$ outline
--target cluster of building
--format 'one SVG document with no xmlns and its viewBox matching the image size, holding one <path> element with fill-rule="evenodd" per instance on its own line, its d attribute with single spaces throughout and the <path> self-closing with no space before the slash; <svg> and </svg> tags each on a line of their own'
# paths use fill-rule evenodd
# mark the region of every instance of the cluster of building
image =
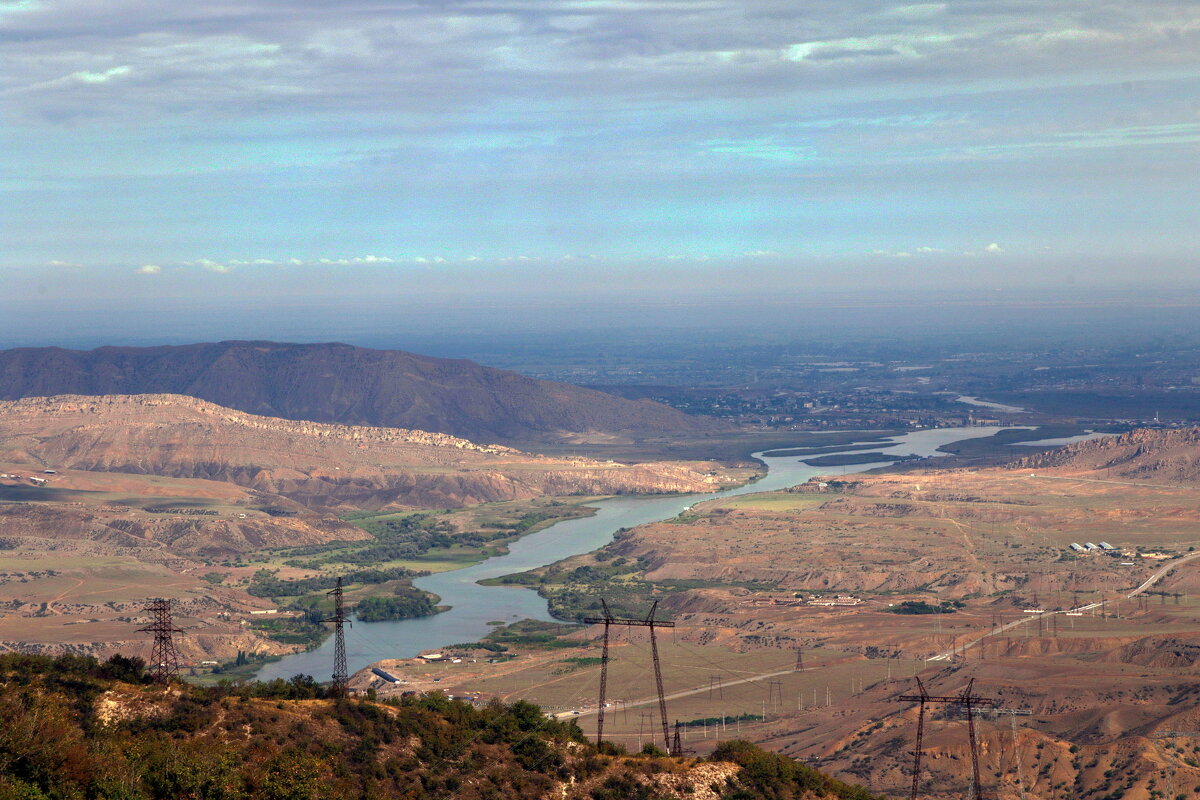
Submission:
<svg viewBox="0 0 1200 800">
<path fill-rule="evenodd" d="M 840 594 L 832 597 L 824 596 L 814 596 L 807 601 L 807 605 L 816 606 L 829 607 L 857 606 L 862 604 L 863 600 L 854 596 Z"/>
<path fill-rule="evenodd" d="M 24 480 L 35 485 L 43 485 L 47 483 L 48 479 L 37 476 L 23 476 L 18 474 L 0 473 L 0 480 L 15 480 L 20 481 Z M 57 474 L 55 469 L 47 469 L 42 472 L 46 475 L 53 475 Z"/>
<path fill-rule="evenodd" d="M 1102 541 L 1098 545 L 1092 542 L 1088 542 L 1084 544 L 1074 543 L 1070 543 L 1070 548 L 1074 551 L 1081 553 L 1100 552 L 1111 555 L 1119 555 L 1120 551 L 1111 544 Z"/>
</svg>

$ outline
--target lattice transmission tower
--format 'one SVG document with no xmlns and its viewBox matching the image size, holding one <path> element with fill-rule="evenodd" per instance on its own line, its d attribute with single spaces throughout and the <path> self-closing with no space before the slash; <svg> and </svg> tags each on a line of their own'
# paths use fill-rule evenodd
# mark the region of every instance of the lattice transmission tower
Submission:
<svg viewBox="0 0 1200 800">
<path fill-rule="evenodd" d="M 178 676 L 179 658 L 173 639 L 173 633 L 182 633 L 182 630 L 174 627 L 172 616 L 172 601 L 168 599 L 154 599 L 145 608 L 152 616 L 151 624 L 137 630 L 141 632 L 149 632 L 155 634 L 149 666 L 149 672 L 153 680 L 157 682 L 167 683 Z"/>
<path fill-rule="evenodd" d="M 664 747 L 668 753 L 672 753 L 672 745 L 667 714 L 661 667 L 655 631 L 657 627 L 674 628 L 674 622 L 654 619 L 659 601 L 654 601 L 645 619 L 616 618 L 612 616 L 603 597 L 601 601 L 603 617 L 587 617 L 582 621 L 586 624 L 603 624 L 603 634 L 599 694 L 597 706 L 597 748 L 602 741 L 605 716 L 609 654 L 610 626 L 639 627 L 648 627 L 656 683 L 658 704 Z"/>
<path fill-rule="evenodd" d="M 923 742 L 926 705 L 930 703 L 946 704 L 961 708 L 965 711 L 968 731 L 968 741 L 972 762 L 971 800 L 983 800 L 979 752 L 975 729 L 975 713 L 981 708 L 990 708 L 998 706 L 998 700 L 979 696 L 973 694 L 974 679 L 971 679 L 960 694 L 949 696 L 936 696 L 928 694 L 920 678 L 916 678 L 918 693 L 898 696 L 899 701 L 918 702 L 919 708 L 915 747 L 913 753 L 913 772 L 910 799 L 917 800 L 921 785 L 921 764 L 923 757 Z"/>
<path fill-rule="evenodd" d="M 343 697 L 347 695 L 348 672 L 345 642 L 344 627 L 347 623 L 344 606 L 343 585 L 343 578 L 339 575 L 334 589 L 326 594 L 334 598 L 334 614 L 323 621 L 334 623 L 334 666 L 331 689 L 335 697 Z"/>
</svg>

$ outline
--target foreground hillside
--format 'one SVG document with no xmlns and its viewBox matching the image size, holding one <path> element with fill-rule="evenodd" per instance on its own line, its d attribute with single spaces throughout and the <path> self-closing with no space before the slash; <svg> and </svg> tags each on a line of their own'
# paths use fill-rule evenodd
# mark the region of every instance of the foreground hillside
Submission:
<svg viewBox="0 0 1200 800">
<path fill-rule="evenodd" d="M 669 713 L 687 725 L 686 743 L 704 752 L 729 731 L 890 795 L 906 794 L 916 722 L 914 705 L 896 699 L 915 690 L 918 675 L 932 694 L 956 695 L 974 678 L 976 691 L 1015 714 L 985 715 L 977 720 L 985 797 L 999 798 L 1155 800 L 1200 794 L 1200 724 L 1196 690 L 1200 659 L 1200 484 L 1186 468 L 1200 457 L 1200 430 L 1145 432 L 1082 444 L 1006 467 L 972 470 L 930 470 L 814 479 L 791 490 L 713 499 L 671 520 L 632 528 L 603 550 L 509 579 L 537 587 L 563 619 L 595 615 L 600 597 L 620 616 L 643 616 L 653 600 L 676 627 L 659 641 Z M 585 732 L 595 731 L 600 629 L 562 626 L 555 641 L 532 646 L 508 636 L 510 660 L 500 669 L 389 663 L 392 672 L 419 687 L 431 672 L 449 692 L 475 691 L 537 702 L 575 720 Z M 612 647 L 607 692 L 621 704 L 606 720 L 605 735 L 630 743 L 641 736 L 641 712 L 655 707 L 646 635 L 629 634 Z M 967 796 L 970 766 L 965 719 L 940 705 L 927 720 L 923 796 L 953 800 Z M 1087 542 L 1111 544 L 1112 551 L 1072 547 Z"/>
<path fill-rule="evenodd" d="M 757 800 L 871 800 L 871 793 L 827 778 L 808 767 L 739 742 L 729 742 L 709 759 L 670 758 L 652 749 L 633 757 L 611 749 L 599 754 L 573 724 L 550 720 L 531 704 L 472 706 L 433 694 L 386 703 L 325 699 L 322 689 L 303 677 L 288 683 L 198 689 L 176 684 L 168 688 L 144 684 L 141 662 L 117 657 L 101 664 L 92 659 L 69 657 L 54 659 L 7 654 L 0 657 L 0 797 L 39 800 L 43 798 L 257 800 L 317 800 L 345 798 L 600 800 Z"/>
<path fill-rule="evenodd" d="M 52 348 L 26 348 L 0 351 L 0 399 L 58 395 L 169 394 L 188 395 L 247 412 L 289 419 L 410 429 L 446 433 L 479 441 L 526 441 L 584 435 L 601 437 L 681 434 L 725 429 L 719 422 L 682 413 L 650 401 L 633 401 L 567 384 L 542 381 L 464 361 L 432 358 L 405 352 L 364 349 L 341 344 L 285 344 L 270 342 L 227 342 L 141 348 L 105 347 L 87 352 Z"/>
</svg>

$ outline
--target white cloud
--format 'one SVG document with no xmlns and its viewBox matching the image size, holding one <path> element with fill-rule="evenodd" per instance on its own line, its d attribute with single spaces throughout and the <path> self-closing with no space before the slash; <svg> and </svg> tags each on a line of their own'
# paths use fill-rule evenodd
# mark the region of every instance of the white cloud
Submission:
<svg viewBox="0 0 1200 800">
<path fill-rule="evenodd" d="M 716 139 L 700 142 L 700 146 L 709 152 L 784 163 L 805 161 L 814 159 L 816 154 L 813 148 L 802 145 L 790 145 L 777 142 L 772 138 L 744 139 Z"/>
<path fill-rule="evenodd" d="M 100 72 L 96 72 L 84 70 L 72 73 L 57 81 L 50 82 L 55 84 L 64 83 L 101 84 L 106 83 L 115 78 L 126 76 L 133 71 L 129 65 L 122 65 Z"/>
<path fill-rule="evenodd" d="M 984 248 L 984 252 L 992 254 L 999 254 L 1005 252 L 1003 248 L 997 243 L 994 242 L 989 244 Z"/>
<path fill-rule="evenodd" d="M 234 269 L 230 265 L 208 259 L 202 259 L 191 263 L 215 273 L 227 273 Z"/>
<path fill-rule="evenodd" d="M 151 275 L 156 275 L 162 273 L 162 267 L 155 264 L 148 264 L 138 267 L 136 271 L 138 274 Z"/>
</svg>

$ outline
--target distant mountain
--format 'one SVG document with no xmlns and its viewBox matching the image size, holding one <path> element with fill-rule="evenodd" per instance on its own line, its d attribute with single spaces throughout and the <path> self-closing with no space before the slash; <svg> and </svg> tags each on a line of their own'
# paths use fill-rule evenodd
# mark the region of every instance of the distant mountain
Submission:
<svg viewBox="0 0 1200 800">
<path fill-rule="evenodd" d="M 1067 472 L 1098 472 L 1100 478 L 1153 480 L 1158 482 L 1192 484 L 1200 480 L 1200 427 L 1170 430 L 1138 429 L 1116 436 L 1083 441 L 1022 459 L 1014 464 L 1017 469 L 1057 469 Z"/>
<path fill-rule="evenodd" d="M 172 393 L 191 396 L 250 413 L 296 420 L 404 428 L 452 434 L 481 442 L 526 442 L 583 434 L 632 437 L 722 430 L 722 422 L 689 415 L 647 400 L 633 401 L 572 385 L 539 380 L 463 360 L 437 359 L 400 351 L 373 350 L 341 344 L 285 344 L 262 341 L 227 341 L 216 343 L 141 348 L 103 347 L 88 352 L 53 348 L 24 348 L 0 351 L 0 399 L 71 394 L 90 395 Z"/>
</svg>

